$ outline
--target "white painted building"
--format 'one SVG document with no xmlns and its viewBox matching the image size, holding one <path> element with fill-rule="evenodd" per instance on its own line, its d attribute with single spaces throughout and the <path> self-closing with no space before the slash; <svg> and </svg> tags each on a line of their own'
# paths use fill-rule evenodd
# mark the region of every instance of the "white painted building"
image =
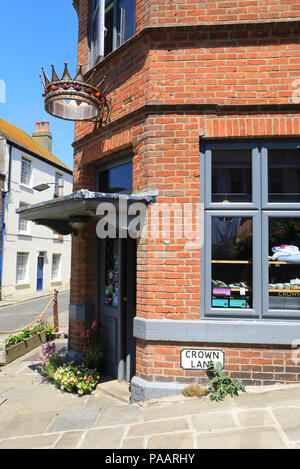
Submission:
<svg viewBox="0 0 300 469">
<path fill-rule="evenodd" d="M 37 123 L 36 131 L 31 137 L 25 132 L 0 118 L 0 169 L 2 197 L 1 203 L 4 208 L 4 216 L 0 222 L 0 234 L 3 230 L 0 256 L 1 270 L 0 274 L 1 284 L 1 300 L 30 298 L 55 290 L 62 291 L 68 289 L 70 284 L 71 248 L 71 236 L 59 236 L 50 229 L 21 219 L 15 210 L 26 205 L 31 205 L 63 195 L 71 194 L 73 183 L 72 171 L 63 163 L 52 154 L 52 136 L 49 131 L 49 123 Z M 41 183 L 46 183 L 48 188 L 40 192 L 33 188 Z"/>
</svg>

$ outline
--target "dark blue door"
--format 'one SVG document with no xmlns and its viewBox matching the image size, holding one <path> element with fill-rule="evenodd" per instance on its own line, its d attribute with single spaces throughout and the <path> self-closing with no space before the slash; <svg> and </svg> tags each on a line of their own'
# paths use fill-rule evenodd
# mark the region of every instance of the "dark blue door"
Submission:
<svg viewBox="0 0 300 469">
<path fill-rule="evenodd" d="M 43 290 L 43 279 L 44 261 L 44 257 L 39 256 L 38 258 L 37 269 L 37 291 Z"/>
</svg>

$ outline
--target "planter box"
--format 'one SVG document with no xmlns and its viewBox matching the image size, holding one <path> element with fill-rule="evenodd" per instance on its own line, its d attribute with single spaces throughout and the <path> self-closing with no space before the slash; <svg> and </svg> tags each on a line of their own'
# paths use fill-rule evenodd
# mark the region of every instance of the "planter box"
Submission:
<svg viewBox="0 0 300 469">
<path fill-rule="evenodd" d="M 18 358 L 24 355 L 43 344 L 47 341 L 45 332 L 42 332 L 26 340 L 15 345 L 10 346 L 4 350 L 0 350 L 0 363 L 5 364 L 11 363 Z"/>
</svg>

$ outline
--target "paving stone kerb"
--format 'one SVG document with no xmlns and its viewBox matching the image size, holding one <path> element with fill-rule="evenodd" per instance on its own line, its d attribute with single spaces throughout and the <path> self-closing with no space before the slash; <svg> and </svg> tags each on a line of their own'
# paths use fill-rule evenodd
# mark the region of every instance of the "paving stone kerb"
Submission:
<svg viewBox="0 0 300 469">
<path fill-rule="evenodd" d="M 208 396 L 202 399 L 188 398 L 181 396 L 154 400 L 138 404 L 130 404 L 128 395 L 128 404 L 124 403 L 124 387 L 113 396 L 113 390 L 117 383 L 109 383 L 110 394 L 105 393 L 100 387 L 90 396 L 77 396 L 61 392 L 48 382 L 40 383 L 40 377 L 32 369 L 32 358 L 37 358 L 36 351 L 3 368 L 0 373 L 0 412 L 0 449 L 10 448 L 17 449 L 39 448 L 80 449 L 154 449 L 247 448 L 251 449 L 262 448 L 300 448 L 300 385 L 283 386 L 273 389 L 246 393 L 232 399 L 228 397 L 221 403 L 211 402 Z"/>
</svg>

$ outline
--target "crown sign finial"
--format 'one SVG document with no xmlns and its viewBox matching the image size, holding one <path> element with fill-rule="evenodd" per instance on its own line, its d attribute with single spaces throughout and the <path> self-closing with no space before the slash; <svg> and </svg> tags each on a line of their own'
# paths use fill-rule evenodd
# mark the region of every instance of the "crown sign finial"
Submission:
<svg viewBox="0 0 300 469">
<path fill-rule="evenodd" d="M 56 82 L 61 80 L 60 79 L 57 74 L 56 72 L 53 64 L 51 64 L 52 70 L 52 82 Z"/>
<path fill-rule="evenodd" d="M 63 81 L 71 81 L 72 79 L 69 72 L 68 68 L 68 64 L 69 63 L 65 62 L 65 67 L 64 72 L 62 78 Z"/>
<path fill-rule="evenodd" d="M 43 68 L 44 82 L 40 75 L 42 85 L 44 89 L 45 109 L 51 115 L 67 120 L 78 121 L 93 120 L 97 120 L 103 123 L 108 121 L 110 110 L 109 102 L 106 97 L 104 91 L 104 79 L 102 79 L 97 87 L 91 85 L 91 83 L 85 80 L 82 69 L 82 65 L 79 65 L 76 75 L 73 80 L 68 69 L 68 63 L 65 62 L 64 72 L 61 78 L 57 75 L 54 65 L 51 63 L 52 71 L 52 79 L 50 81 Z M 42 123 L 43 127 L 46 124 Z"/>
<path fill-rule="evenodd" d="M 51 84 L 50 80 L 46 74 L 44 70 L 44 68 L 42 68 L 43 73 L 45 81 L 45 87 L 49 86 Z"/>
</svg>

